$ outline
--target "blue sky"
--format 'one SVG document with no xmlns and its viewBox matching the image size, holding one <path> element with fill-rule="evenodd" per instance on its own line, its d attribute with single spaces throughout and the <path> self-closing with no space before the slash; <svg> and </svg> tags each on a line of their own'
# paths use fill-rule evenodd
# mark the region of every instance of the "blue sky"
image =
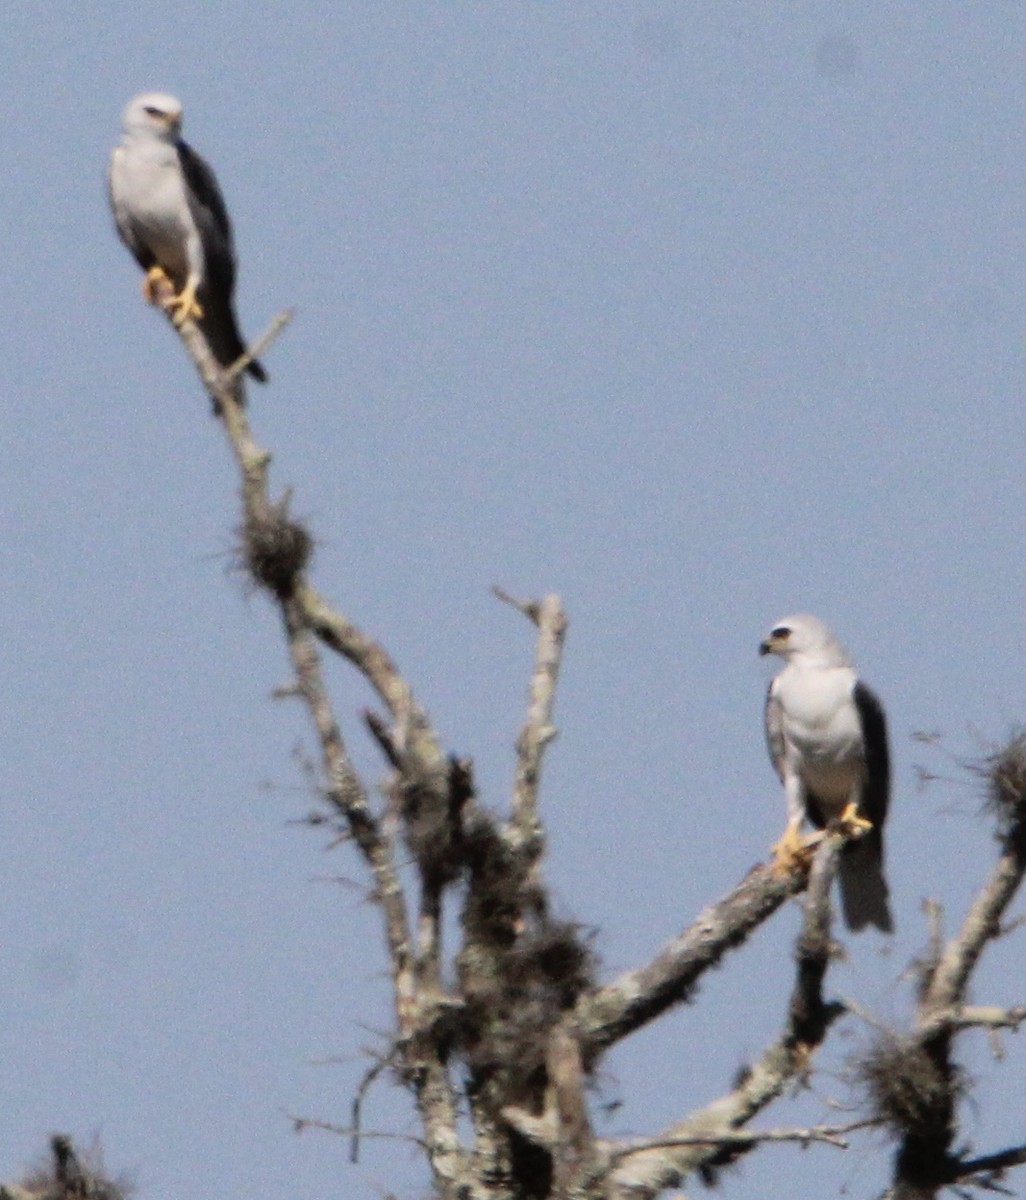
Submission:
<svg viewBox="0 0 1026 1200">
<path fill-rule="evenodd" d="M 6 496 L 2 520 L 4 679 L 0 835 L 8 871 L 0 921 L 0 1179 L 13 1176 L 53 1129 L 102 1138 L 111 1166 L 135 1169 L 142 1195 L 366 1197 L 422 1182 L 415 1152 L 400 1142 L 370 1143 L 354 1168 L 340 1139 L 290 1133 L 286 1111 L 346 1122 L 351 1095 L 389 1019 L 377 924 L 353 857 L 291 822 L 311 808 L 295 747 L 311 747 L 301 711 L 268 698 L 288 677 L 273 613 L 232 568 L 237 481 L 190 366 L 166 325 L 140 302 L 138 271 L 114 236 L 101 181 L 126 99 L 155 87 L 183 98 L 188 139 L 215 165 L 237 226 L 240 321 L 253 336 L 285 305 L 298 316 L 266 359 L 273 383 L 249 391 L 256 431 L 319 540 L 314 578 L 341 608 L 390 647 L 452 749 L 474 758 L 483 799 L 501 808 L 508 795 L 531 654 L 530 629 L 488 592 L 562 593 L 572 622 L 542 802 L 552 849 L 547 869 L 561 912 L 594 927 L 607 975 L 640 962 L 762 857 L 782 828 L 785 807 L 763 747 L 761 635 L 786 612 L 812 610 L 836 628 L 889 710 L 897 780 L 887 848 L 898 935 L 854 940 L 831 985 L 899 1024 L 909 1011 L 904 967 L 926 938 L 920 900 L 936 895 L 955 921 L 992 851 L 972 784 L 917 785 L 918 763 L 960 779 L 949 759 L 976 756 L 1021 718 L 1023 649 L 1022 14 L 1019 5 L 610 3 L 198 5 L 147 9 L 115 1 L 104 5 L 8 5 L 0 85 L 8 143 L 2 205 L 8 296 L 3 330 Z M 602 1131 L 643 1134 L 716 1095 L 778 1027 L 787 997 L 791 907 L 708 981 L 699 1000 L 616 1051 L 603 1074 L 604 1098 L 625 1101 Z M 730 1197 L 870 1192 L 884 1178 L 887 1146 L 764 1151 L 727 1183 Z M 981 1102 L 965 1129 L 982 1152 L 1020 1131 L 1022 1039 L 1001 1067 L 968 1041 Z M 769 1125 L 821 1119 L 864 1028 L 850 1021 L 812 1095 L 767 1114 Z M 336 702 L 370 782 L 382 774 L 355 716 L 371 697 L 342 663 L 330 667 Z M 1021 933 L 985 961 L 977 1001 L 1021 999 Z M 381 1083 L 368 1105 L 370 1128 L 414 1131 L 404 1094 Z M 914 742 L 914 730 L 944 733 L 943 752 Z"/>
</svg>

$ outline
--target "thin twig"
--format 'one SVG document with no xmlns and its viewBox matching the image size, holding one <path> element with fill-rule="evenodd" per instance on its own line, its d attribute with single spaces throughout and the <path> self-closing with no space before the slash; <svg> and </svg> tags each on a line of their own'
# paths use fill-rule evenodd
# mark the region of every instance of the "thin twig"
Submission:
<svg viewBox="0 0 1026 1200">
<path fill-rule="evenodd" d="M 497 585 L 493 585 L 492 590 L 493 595 L 502 602 L 507 604 L 519 611 L 535 625 L 539 624 L 540 607 L 538 601 L 522 600 L 514 597 Z"/>
<path fill-rule="evenodd" d="M 633 1154 L 649 1150 L 696 1146 L 735 1146 L 749 1148 L 766 1142 L 798 1142 L 804 1145 L 814 1142 L 820 1142 L 843 1149 L 849 1148 L 850 1143 L 846 1135 L 862 1129 L 876 1127 L 879 1123 L 875 1120 L 860 1120 L 842 1125 L 819 1125 L 802 1128 L 767 1130 L 730 1130 L 707 1136 L 686 1136 L 653 1140 L 641 1139 L 621 1144 L 610 1151 L 610 1161 L 615 1162 Z"/>
<path fill-rule="evenodd" d="M 544 852 L 544 831 L 538 812 L 538 796 L 544 751 L 557 734 L 552 719 L 563 649 L 568 623 L 558 595 L 547 595 L 540 601 L 517 601 L 500 589 L 494 588 L 495 595 L 525 614 L 536 625 L 538 632 L 526 718 L 517 740 L 517 761 L 512 800 L 512 820 L 508 837 L 512 849 L 526 858 L 524 898 L 532 898 L 535 905 L 540 904 L 543 891 L 539 874 L 541 858 Z"/>
<path fill-rule="evenodd" d="M 294 307 L 280 311 L 272 320 L 267 330 L 254 342 L 247 349 L 232 365 L 226 373 L 226 378 L 229 383 L 243 373 L 250 363 L 259 358 L 276 339 L 293 318 L 295 313 Z"/>
<path fill-rule="evenodd" d="M 352 1136 L 355 1132 L 363 1140 L 375 1139 L 405 1142 L 426 1149 L 423 1139 L 418 1138 L 413 1135 L 396 1133 L 387 1131 L 356 1131 L 351 1127 L 342 1126 L 322 1119 L 301 1117 L 286 1113 L 286 1117 L 292 1124 L 294 1133 L 301 1133 L 308 1129 L 314 1129 L 342 1136 Z"/>
<path fill-rule="evenodd" d="M 350 1161 L 354 1164 L 358 1163 L 361 1128 L 362 1105 L 369 1089 L 383 1071 L 394 1063 L 397 1047 L 393 1046 L 388 1055 L 380 1058 L 368 1069 L 358 1087 L 353 1099 L 351 1111 L 351 1128 Z"/>
</svg>

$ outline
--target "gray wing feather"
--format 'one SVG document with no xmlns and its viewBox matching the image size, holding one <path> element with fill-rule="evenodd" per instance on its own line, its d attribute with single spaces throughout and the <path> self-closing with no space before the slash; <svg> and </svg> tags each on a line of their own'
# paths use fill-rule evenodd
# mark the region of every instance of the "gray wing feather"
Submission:
<svg viewBox="0 0 1026 1200">
<path fill-rule="evenodd" d="M 783 729 L 782 707 L 774 692 L 774 681 L 771 681 L 766 694 L 764 714 L 766 740 L 770 758 L 779 777 L 783 780 L 784 774 L 785 741 Z"/>
</svg>

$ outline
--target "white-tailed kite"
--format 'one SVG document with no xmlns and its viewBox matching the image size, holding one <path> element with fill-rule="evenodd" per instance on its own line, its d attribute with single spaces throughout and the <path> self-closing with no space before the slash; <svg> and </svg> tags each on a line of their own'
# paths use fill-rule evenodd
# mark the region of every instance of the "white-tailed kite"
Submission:
<svg viewBox="0 0 1026 1200">
<path fill-rule="evenodd" d="M 863 830 L 863 835 L 843 848 L 839 865 L 841 899 L 846 925 L 855 932 L 870 924 L 887 933 L 893 929 L 883 868 L 883 827 L 889 803 L 890 772 L 885 713 L 875 694 L 861 682 L 844 648 L 822 621 L 812 615 L 796 615 L 778 621 L 760 647 L 760 654 L 778 654 L 787 664 L 769 685 L 765 711 L 766 734 L 771 758 L 786 790 L 788 825 L 774 851 L 784 861 L 801 846 L 800 826 L 805 817 L 818 829 L 837 817 Z"/>
<path fill-rule="evenodd" d="M 182 105 L 174 96 L 153 92 L 134 97 L 123 111 L 123 136 L 111 156 L 108 180 L 110 201 L 119 235 L 146 273 L 143 294 L 152 303 L 157 282 L 168 278 L 176 291 L 172 313 L 177 325 L 192 317 L 203 332 L 217 361 L 227 369 L 246 351 L 234 314 L 233 295 L 236 268 L 231 225 L 220 188 L 211 167 L 181 138 Z M 257 380 L 266 381 L 264 368 L 254 360 L 245 369 Z"/>
</svg>

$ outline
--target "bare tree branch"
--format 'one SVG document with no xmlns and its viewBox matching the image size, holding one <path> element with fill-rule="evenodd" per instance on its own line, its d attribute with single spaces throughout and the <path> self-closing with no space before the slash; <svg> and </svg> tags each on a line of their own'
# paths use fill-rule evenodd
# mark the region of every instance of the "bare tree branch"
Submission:
<svg viewBox="0 0 1026 1200">
<path fill-rule="evenodd" d="M 529 616 L 538 628 L 538 638 L 526 720 L 517 741 L 517 767 L 513 793 L 513 826 L 518 843 L 537 861 L 543 850 L 542 829 L 537 810 L 537 802 L 543 752 L 557 734 L 552 722 L 555 694 L 568 623 L 559 596 L 550 595 L 537 602 L 516 601 L 496 587 L 495 594 Z"/>
<path fill-rule="evenodd" d="M 328 796 L 347 820 L 352 834 L 370 867 L 376 882 L 376 894 L 385 914 L 388 943 L 394 978 L 400 1036 L 410 1036 L 414 996 L 410 940 L 403 891 L 394 865 L 392 847 L 382 835 L 377 821 L 370 811 L 364 789 L 350 761 L 323 683 L 317 651 L 303 620 L 302 613 L 291 598 L 281 604 L 288 646 L 301 693 L 309 711 L 321 745 L 325 774 L 329 782 Z"/>
<path fill-rule="evenodd" d="M 448 770 L 430 724 L 387 654 L 343 616 L 330 608 L 305 578 L 313 539 L 288 516 L 289 494 L 275 504 L 269 500 L 267 477 L 270 455 L 255 444 L 243 406 L 242 379 L 220 370 L 195 322 L 186 321 L 178 330 L 213 401 L 242 475 L 244 557 L 256 582 L 271 592 L 280 607 L 286 639 L 301 695 L 317 732 L 330 801 L 342 813 L 375 881 L 375 897 L 383 909 L 394 990 L 401 1072 L 413 1091 L 425 1130 L 425 1145 L 441 1196 L 453 1196 L 465 1190 L 466 1159 L 459 1137 L 456 1099 L 435 1031 L 441 998 L 418 987 L 418 962 L 408 926 L 406 900 L 395 864 L 393 847 L 367 803 L 366 791 L 352 766 L 324 685 L 314 637 L 349 659 L 385 701 L 396 725 L 390 735 L 403 763 L 404 792 L 438 808 L 448 807 Z"/>
<path fill-rule="evenodd" d="M 445 756 L 423 710 L 417 703 L 409 686 L 385 649 L 366 635 L 342 614 L 332 609 L 313 587 L 305 582 L 299 594 L 306 620 L 311 630 L 325 645 L 351 662 L 374 688 L 389 711 L 396 726 L 395 740 L 401 754 L 415 756 L 420 774 L 426 777 L 445 777 Z"/>
<path fill-rule="evenodd" d="M 1010 1029 L 1015 1030 L 1026 1021 L 1026 1006 L 999 1007 L 1001 1006 L 957 1005 L 947 1009 L 939 1008 L 931 1012 L 930 1016 L 922 1020 L 919 1027 L 921 1035 L 926 1036 L 948 1029 L 955 1030 L 977 1027 L 992 1029 Z"/>
<path fill-rule="evenodd" d="M 614 1164 L 618 1160 L 641 1151 L 700 1146 L 720 1148 L 736 1146 L 747 1150 L 763 1143 L 796 1142 L 804 1146 L 814 1142 L 819 1142 L 842 1149 L 848 1149 L 851 1144 L 848 1134 L 878 1125 L 875 1120 L 861 1120 L 840 1125 L 819 1125 L 802 1128 L 791 1128 L 768 1130 L 754 1130 L 740 1129 L 720 1132 L 714 1136 L 681 1137 L 670 1140 L 657 1139 L 653 1140 L 639 1139 L 635 1141 L 618 1143 L 610 1152 L 610 1159 Z"/>
<path fill-rule="evenodd" d="M 294 317 L 295 309 L 285 309 L 274 318 L 266 331 L 252 343 L 226 373 L 228 383 L 241 376 L 252 362 L 260 358 Z"/>
<path fill-rule="evenodd" d="M 975 899 L 958 934 L 950 940 L 934 970 L 923 999 L 923 1007 L 930 1009 L 957 1005 L 964 995 L 969 976 L 985 946 L 1000 931 L 1000 919 L 1022 880 L 1024 865 L 1023 847 L 1014 839 L 1009 839 L 989 880 Z"/>
<path fill-rule="evenodd" d="M 971 974 L 987 944 L 1003 935 L 1002 919 L 1026 872 L 1026 735 L 1018 733 L 979 770 L 988 779 L 999 844 L 999 860 L 974 899 L 958 933 L 945 944 L 939 936 L 935 911 L 930 952 L 922 965 L 915 1028 L 908 1035 L 883 1034 L 860 1067 L 878 1111 L 899 1139 L 890 1194 L 896 1200 L 931 1200 L 943 1188 L 962 1178 L 966 1163 L 954 1149 L 957 1132 L 957 1105 L 967 1085 L 954 1057 L 954 1040 L 960 1030 L 976 1025 L 1017 1027 L 1026 1017 L 1026 1005 L 1003 1010 L 973 1008 L 964 1004 Z"/>
<path fill-rule="evenodd" d="M 290 514 L 290 492 L 272 501 L 267 487 L 271 455 L 256 443 L 247 420 L 241 374 L 250 353 L 226 372 L 214 360 L 198 327 L 188 320 L 178 330 L 214 403 L 240 472 L 243 510 L 240 554 L 252 577 L 278 604 L 296 686 L 316 734 L 332 825 L 346 830 L 369 871 L 383 918 L 394 994 L 396 1033 L 388 1054 L 369 1071 L 355 1097 L 351 1127 L 295 1117 L 296 1128 L 318 1127 L 359 1140 L 359 1134 L 361 1101 L 372 1079 L 389 1063 L 414 1096 L 424 1136 L 414 1140 L 425 1149 L 439 1197 L 452 1200 L 651 1200 L 695 1171 L 704 1175 L 767 1142 L 823 1143 L 844 1149 L 852 1132 L 887 1120 L 899 1133 L 895 1197 L 924 1200 L 942 1186 L 967 1180 L 987 1187 L 1022 1160 L 1022 1147 L 971 1160 L 952 1153 L 959 1075 L 951 1055 L 951 1042 L 963 1028 L 1018 1029 L 1026 1020 L 1026 1008 L 967 1005 L 966 985 L 987 942 L 1001 935 L 1003 915 L 1022 877 L 1026 852 L 1022 801 L 999 805 L 1001 858 L 954 939 L 944 943 L 937 909 L 927 958 L 921 964 L 916 1029 L 903 1039 L 891 1035 L 878 1074 L 887 1079 L 904 1071 L 915 1114 L 896 1118 L 883 1101 L 870 1121 L 758 1132 L 743 1127 L 787 1089 L 802 1082 L 845 1004 L 825 1001 L 822 987 L 833 954 L 829 894 L 838 856 L 853 832 L 838 825 L 812 835 L 788 865 L 760 865 L 645 964 L 599 987 L 591 953 L 577 926 L 552 919 L 540 867 L 545 843 L 538 798 L 544 752 L 555 735 L 552 719 L 568 619 L 557 596 L 527 601 L 494 591 L 536 625 L 537 637 L 526 715 L 519 736 L 509 821 L 500 821 L 476 804 L 472 762 L 445 752 L 424 709 L 386 650 L 322 597 L 307 578 L 314 540 Z M 789 898 L 805 890 L 804 920 L 795 948 L 795 976 L 781 1032 L 726 1093 L 652 1137 L 622 1142 L 595 1139 L 588 1107 L 588 1080 L 605 1050 L 691 995 L 700 976 L 743 942 Z M 324 681 L 321 654 L 325 649 L 346 659 L 372 687 L 383 709 L 364 717 L 388 767 L 384 805 L 377 809 L 351 760 Z M 442 932 L 458 914 L 461 942 L 452 979 L 443 969 Z M 1026 779 L 1026 767 L 1002 763 L 1003 794 Z M 284 314 L 252 353 L 264 348 L 288 318 Z M 396 848 L 402 841 L 410 854 L 400 874 Z"/>
<path fill-rule="evenodd" d="M 775 863 L 756 865 L 728 895 L 702 912 L 693 924 L 665 946 L 649 964 L 629 971 L 591 994 L 581 997 L 576 1014 L 587 1056 L 593 1056 L 689 997 L 701 974 L 717 964 L 726 952 L 739 944 L 789 898 L 805 888 L 811 864 L 810 853 L 795 858 L 794 869 L 782 872 Z M 817 832 L 806 839 L 805 846 L 807 853 L 823 843 L 825 835 Z"/>
<path fill-rule="evenodd" d="M 385 1069 L 394 1064 L 395 1058 L 395 1047 L 388 1056 L 379 1057 L 366 1072 L 353 1098 L 351 1110 L 351 1126 L 350 1161 L 355 1164 L 359 1158 L 359 1144 L 361 1136 L 362 1109 L 363 1103 L 370 1088 Z"/>
<path fill-rule="evenodd" d="M 841 833 L 821 834 L 810 872 L 803 925 L 796 946 L 796 977 L 782 1033 L 729 1093 L 666 1129 L 656 1140 L 665 1148 L 630 1152 L 610 1174 L 610 1196 L 617 1200 L 648 1200 L 669 1187 L 678 1186 L 690 1172 L 719 1165 L 752 1148 L 758 1141 L 734 1139 L 737 1130 L 809 1070 L 814 1054 L 843 1008 L 823 1001 L 822 982 L 833 952 L 830 930 L 829 890 L 835 873 L 837 856 L 846 839 Z"/>
<path fill-rule="evenodd" d="M 423 1149 L 427 1149 L 423 1140 L 412 1135 L 395 1133 L 388 1131 L 362 1131 L 355 1127 L 348 1127 L 317 1118 L 309 1118 L 286 1114 L 293 1127 L 293 1131 L 298 1134 L 311 1129 L 359 1139 L 400 1141 L 416 1145 Z"/>
<path fill-rule="evenodd" d="M 977 1176 L 987 1176 L 998 1179 L 1009 1167 L 1026 1164 L 1026 1144 L 1024 1144 L 1001 1151 L 971 1159 L 964 1159 L 959 1163 L 953 1181 L 965 1181 Z"/>
</svg>

